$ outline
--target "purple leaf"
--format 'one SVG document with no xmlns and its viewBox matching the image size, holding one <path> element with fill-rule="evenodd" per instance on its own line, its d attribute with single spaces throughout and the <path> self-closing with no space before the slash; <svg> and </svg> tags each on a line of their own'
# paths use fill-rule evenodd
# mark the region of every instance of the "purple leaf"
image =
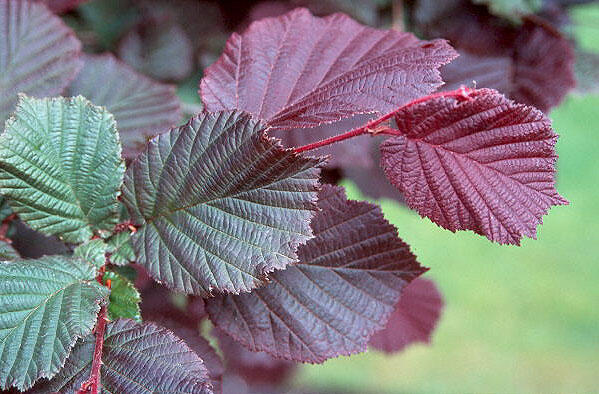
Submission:
<svg viewBox="0 0 599 394">
<path fill-rule="evenodd" d="M 63 13 L 71 10 L 75 8 L 80 4 L 90 0 L 42 0 L 39 2 L 45 3 L 50 10 L 56 13 Z"/>
<path fill-rule="evenodd" d="M 318 167 L 324 160 L 319 158 L 306 158 L 280 146 L 277 140 L 264 136 L 265 125 L 251 118 L 249 114 L 236 111 L 197 114 L 188 124 L 160 135 L 151 141 L 146 149 L 128 169 L 125 176 L 122 199 L 131 214 L 132 221 L 140 228 L 132 239 L 138 262 L 145 267 L 153 278 L 173 289 L 207 297 L 212 291 L 233 292 L 248 291 L 264 282 L 265 274 L 297 261 L 296 248 L 312 236 L 309 222 L 316 209 Z"/>
<path fill-rule="evenodd" d="M 452 48 L 443 40 L 427 42 L 418 40 L 411 34 L 391 30 L 385 31 L 373 29 L 359 24 L 343 14 L 335 14 L 325 18 L 314 17 L 307 9 L 297 9 L 287 14 L 255 22 L 241 35 L 234 33 L 228 41 L 223 54 L 217 62 L 207 69 L 200 86 L 202 100 L 208 110 L 242 109 L 280 129 L 306 128 L 333 122 L 352 115 L 377 111 L 388 112 L 400 105 L 433 91 L 441 84 L 438 68 L 456 56 Z"/>
<path fill-rule="evenodd" d="M 406 244 L 397 235 L 396 229 L 385 220 L 379 208 L 366 202 L 347 201 L 342 188 L 324 185 L 319 195 L 319 206 L 322 210 L 311 220 L 315 237 L 298 248 L 299 263 L 270 275 L 270 283 L 248 294 L 219 296 L 207 300 L 207 308 L 210 318 L 216 325 L 252 351 L 264 351 L 276 357 L 303 362 L 320 363 L 329 358 L 364 351 L 372 332 L 383 328 L 398 299 L 403 286 L 427 270 L 420 266 Z"/>
<path fill-rule="evenodd" d="M 189 348 L 193 350 L 203 361 L 207 370 L 210 380 L 217 393 L 221 390 L 217 389 L 222 386 L 222 378 L 224 371 L 224 367 L 221 359 L 206 339 L 200 334 L 198 322 L 188 318 L 185 314 L 174 309 L 166 310 L 155 310 L 151 313 L 144 314 L 144 319 L 156 322 L 157 324 L 170 330 L 178 337 L 182 339 Z"/>
<path fill-rule="evenodd" d="M 193 67 L 193 44 L 182 26 L 162 15 L 155 15 L 144 20 L 129 31 L 119 45 L 118 54 L 121 59 L 138 71 L 160 80 L 171 81 L 181 81 L 191 74 Z"/>
<path fill-rule="evenodd" d="M 128 66 L 118 60 L 112 55 L 107 53 L 102 55 L 85 55 L 83 68 L 77 77 L 71 84 L 66 93 L 70 95 L 83 95 L 95 104 L 104 106 L 115 116 L 125 157 L 132 158 L 144 149 L 150 137 L 166 131 L 180 121 L 180 104 L 173 86 L 162 84 L 152 80 L 136 72 Z"/>
<path fill-rule="evenodd" d="M 515 100 L 526 104 L 533 105 L 545 112 L 559 104 L 563 99 L 569 90 L 575 86 L 574 67 L 575 58 L 572 44 L 557 30 L 545 23 L 539 23 L 527 20 L 524 24 L 515 43 L 515 48 L 513 72 L 514 85 L 509 95 Z"/>
<path fill-rule="evenodd" d="M 232 338 L 221 330 L 215 329 L 212 333 L 217 337 L 220 350 L 223 353 L 227 368 L 227 373 L 234 373 L 242 377 L 247 384 L 256 385 L 267 385 L 276 386 L 281 385 L 292 376 L 296 369 L 296 363 L 290 361 L 273 358 L 272 356 L 264 352 L 256 352 L 250 351 L 241 346 Z"/>
<path fill-rule="evenodd" d="M 82 64 L 80 59 L 81 45 L 72 31 L 57 17 L 50 12 L 45 5 L 32 1 L 10 0 L 0 0 L 0 25 L 3 32 L 0 36 L 0 124 L 4 124 L 10 113 L 14 111 L 18 93 L 41 97 L 59 94 L 74 77 Z"/>
<path fill-rule="evenodd" d="M 421 278 L 417 278 L 406 287 L 402 293 L 399 300 L 384 329 L 375 333 L 370 339 L 369 346 L 389 354 L 399 352 L 407 346 L 417 342 L 429 343 L 433 332 L 440 318 L 444 304 L 442 296 L 432 280 Z"/>
<path fill-rule="evenodd" d="M 574 85 L 574 58 L 572 44 L 547 22 L 538 17 L 533 16 L 525 17 L 523 25 L 517 26 L 490 14 L 486 7 L 474 5 L 458 0 L 453 6 L 434 14 L 418 27 L 428 37 L 446 37 L 461 55 L 456 61 L 443 68 L 442 75 L 446 84 L 442 89 L 447 91 L 456 89 L 461 85 L 472 86 L 472 80 L 476 81 L 476 87 L 497 89 L 512 99 L 525 104 L 534 106 L 546 112 L 560 103 L 567 93 Z M 436 7 L 438 2 L 432 2 L 434 8 Z M 432 3 L 427 0 L 419 3 Z"/>
<path fill-rule="evenodd" d="M 212 393 L 207 371 L 201 358 L 188 347 L 182 340 L 166 329 L 151 323 L 137 323 L 131 320 L 120 319 L 107 324 L 102 357 L 101 381 L 104 391 L 115 393 L 128 393 L 169 392 L 207 394 Z M 32 393 L 65 392 L 76 392 L 90 375 L 95 337 L 91 334 L 78 342 L 66 362 L 64 367 L 52 380 L 39 382 L 33 389 Z"/>
<path fill-rule="evenodd" d="M 391 137 L 381 145 L 382 165 L 388 178 L 404 195 L 408 205 L 441 226 L 452 231 L 471 230 L 501 244 L 519 244 L 522 236 L 536 238 L 536 227 L 551 206 L 569 204 L 556 191 L 554 185 L 556 155 L 554 146 L 558 136 L 553 132 L 549 119 L 536 109 L 512 102 L 496 91 L 488 89 L 464 90 L 439 94 L 399 108 L 394 115 L 397 124 L 396 137 Z"/>
</svg>

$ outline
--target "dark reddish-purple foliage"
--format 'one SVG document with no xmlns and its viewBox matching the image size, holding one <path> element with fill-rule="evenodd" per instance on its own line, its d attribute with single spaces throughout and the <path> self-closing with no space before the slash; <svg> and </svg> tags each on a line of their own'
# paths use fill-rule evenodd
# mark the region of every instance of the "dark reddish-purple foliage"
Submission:
<svg viewBox="0 0 599 394">
<path fill-rule="evenodd" d="M 356 353 L 364 350 L 372 333 L 383 328 L 398 299 L 403 287 L 427 270 L 420 266 L 406 244 L 398 237 L 396 229 L 385 220 L 379 208 L 366 202 L 347 201 L 342 188 L 324 185 L 319 195 L 319 212 L 312 220 L 313 238 L 297 249 L 300 262 L 282 271 L 276 271 L 270 275 L 270 283 L 248 294 L 219 296 L 207 300 L 207 307 L 211 320 L 220 328 L 253 351 L 264 351 L 280 358 L 311 363 L 320 363 L 331 357 Z"/>
<path fill-rule="evenodd" d="M 384 329 L 375 333 L 370 339 L 369 346 L 389 354 L 399 352 L 407 346 L 417 342 L 429 343 L 433 332 L 441 316 L 444 304 L 442 296 L 434 282 L 428 279 L 418 278 L 409 284 L 402 293 L 399 300 Z"/>
<path fill-rule="evenodd" d="M 568 204 L 555 190 L 555 164 L 557 157 L 554 147 L 557 137 L 548 118 L 538 110 L 510 101 L 496 91 L 485 89 L 475 91 L 464 89 L 446 93 L 402 107 L 392 114 L 397 125 L 392 128 L 397 136 L 388 139 L 381 146 L 381 163 L 389 179 L 403 194 L 408 205 L 441 226 L 450 230 L 471 230 L 501 244 L 519 244 L 522 236 L 536 238 L 536 228 L 551 206 Z"/>
<path fill-rule="evenodd" d="M 392 111 L 395 107 L 432 92 L 442 84 L 437 69 L 457 56 L 452 48 L 443 40 L 426 42 L 416 39 L 412 34 L 395 31 L 384 31 L 362 26 L 343 14 L 335 14 L 325 18 L 314 17 L 305 9 L 297 9 L 280 17 L 255 22 L 241 35 L 234 33 L 228 41 L 223 54 L 217 62 L 206 70 L 200 89 L 202 100 L 208 110 L 241 109 L 267 121 L 273 127 L 286 129 L 314 127 L 360 113 Z"/>
<path fill-rule="evenodd" d="M 396 198 L 449 231 L 470 230 L 501 244 L 519 244 L 522 237 L 533 237 L 550 207 L 569 203 L 555 191 L 556 135 L 546 114 L 573 87 L 573 44 L 557 29 L 567 22 L 560 4 L 544 5 L 538 14 L 503 19 L 466 0 L 413 0 L 403 3 L 408 11 L 405 19 L 378 1 L 294 0 L 285 3 L 223 2 L 138 0 L 109 3 L 91 2 L 74 11 L 81 0 L 0 0 L 0 121 L 12 116 L 0 138 L 0 255 L 0 297 L 0 359 L 0 388 L 41 392 L 179 392 L 210 393 L 224 390 L 274 391 L 291 376 L 298 362 L 316 363 L 374 348 L 392 354 L 415 342 L 429 342 L 443 307 L 443 298 L 433 282 L 418 277 L 426 271 L 376 205 L 347 199 L 343 187 L 324 184 L 344 176 L 354 180 L 368 196 Z M 57 270 L 68 267 L 63 279 L 41 277 L 35 264 L 13 263 L 21 255 L 55 253 Z M 47 322 L 48 313 L 86 304 L 100 310 L 77 322 L 76 315 L 57 328 Z M 382 30 L 359 24 L 339 9 L 373 26 L 388 17 L 395 27 L 405 25 L 428 42 L 400 29 Z M 25 224 L 58 237 L 30 246 Z M 84 299 L 77 291 L 64 291 L 63 285 L 98 290 Z M 584 56 L 590 65 L 581 75 L 596 79 L 591 69 L 597 58 Z M 64 12 L 80 38 L 52 12 Z M 40 99 L 28 97 L 60 94 L 87 97 Z M 27 276 L 31 289 L 20 288 L 13 278 Z M 225 25 L 236 32 L 225 42 Z M 179 83 L 166 86 L 150 77 Z M 6 306 L 28 305 L 24 312 Z M 119 54 L 95 55 L 100 49 Z M 195 115 L 186 123 L 180 113 Z M 115 163 L 107 172 L 101 162 Z"/>
</svg>

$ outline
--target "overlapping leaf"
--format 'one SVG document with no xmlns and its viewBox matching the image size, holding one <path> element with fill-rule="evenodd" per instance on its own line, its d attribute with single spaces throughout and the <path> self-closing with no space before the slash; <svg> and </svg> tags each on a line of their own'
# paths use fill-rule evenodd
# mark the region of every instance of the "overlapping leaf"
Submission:
<svg viewBox="0 0 599 394">
<path fill-rule="evenodd" d="M 369 338 L 375 330 L 382 329 L 393 309 L 403 287 L 425 271 L 416 261 L 408 246 L 399 239 L 396 229 L 385 220 L 379 208 L 369 203 L 346 200 L 342 188 L 325 185 L 320 193 L 319 207 L 323 210 L 311 220 L 315 237 L 297 250 L 301 262 L 282 271 L 276 271 L 270 275 L 271 283 L 248 294 L 219 296 L 207 300 L 207 309 L 212 322 L 251 350 L 267 352 L 276 357 L 305 362 L 319 363 L 336 356 L 351 354 L 365 350 Z"/>
<path fill-rule="evenodd" d="M 103 276 L 104 283 L 108 283 L 109 280 L 111 284 L 110 288 L 111 291 L 109 299 L 110 303 L 108 307 L 108 318 L 111 320 L 115 320 L 119 318 L 129 318 L 139 322 L 141 322 L 141 313 L 139 304 L 141 300 L 139 292 L 137 290 L 129 280 L 116 272 L 110 271 L 106 271 Z"/>
<path fill-rule="evenodd" d="M 59 256 L 49 256 L 34 260 L 17 260 L 0 263 L 0 388 L 16 387 L 22 390 L 31 387 L 36 380 L 42 377 L 50 378 L 56 374 L 63 365 L 77 339 L 90 333 L 96 320 L 100 302 L 105 302 L 108 295 L 108 290 L 95 281 L 96 269 L 82 260 Z"/>
<path fill-rule="evenodd" d="M 114 116 L 117 123 L 125 157 L 134 157 L 145 148 L 149 137 L 163 132 L 180 121 L 180 103 L 176 96 L 174 87 L 156 82 L 138 73 L 109 54 L 102 55 L 85 55 L 83 68 L 67 90 L 68 95 L 83 95 L 95 104 L 105 106 Z"/>
<path fill-rule="evenodd" d="M 221 330 L 216 329 L 212 331 L 218 340 L 219 348 L 223 354 L 227 367 L 227 372 L 235 374 L 243 378 L 246 383 L 252 385 L 270 385 L 274 386 L 281 385 L 292 376 L 296 369 L 297 363 L 286 360 L 278 359 L 264 352 L 256 352 L 248 350 L 239 344 L 232 338 Z"/>
<path fill-rule="evenodd" d="M 4 240 L 0 240 L 0 261 L 7 261 L 17 259 L 20 257 L 18 253 L 13 247 L 11 244 Z"/>
<path fill-rule="evenodd" d="M 370 339 L 369 346 L 389 354 L 401 351 L 404 347 L 417 342 L 429 343 L 433 332 L 439 320 L 443 307 L 443 299 L 434 282 L 428 279 L 418 278 L 405 288 L 401 295 L 399 300 L 384 329 L 375 333 Z"/>
<path fill-rule="evenodd" d="M 3 32 L 0 36 L 0 124 L 4 124 L 9 115 L 14 111 L 18 92 L 37 96 L 54 95 L 60 93 L 81 67 L 80 55 L 81 45 L 71 30 L 65 26 L 59 18 L 55 16 L 43 5 L 34 1 L 10 0 L 0 0 L 0 22 Z"/>
<path fill-rule="evenodd" d="M 472 86 L 475 80 L 476 87 L 496 89 L 519 102 L 537 107 L 545 112 L 559 104 L 574 84 L 574 58 L 572 44 L 548 23 L 538 18 L 527 18 L 522 25 L 516 26 L 492 15 L 483 7 L 457 0 L 454 5 L 437 14 L 419 28 L 425 31 L 427 37 L 443 37 L 448 39 L 461 55 L 456 61 L 443 68 L 442 75 L 446 84 L 443 89 L 449 91 L 457 88 L 461 85 Z M 439 2 L 432 2 L 432 7 L 436 6 Z"/>
<path fill-rule="evenodd" d="M 68 98 L 37 99 L 21 96 L 16 113 L 6 124 L 6 130 L 0 137 L 0 190 L 9 200 L 14 211 L 33 228 L 47 234 L 57 235 L 67 242 L 78 243 L 89 239 L 94 234 L 103 234 L 117 224 L 119 203 L 117 199 L 124 172 L 124 164 L 120 158 L 121 149 L 113 117 L 104 109 L 93 105 L 83 97 Z"/>
<path fill-rule="evenodd" d="M 208 394 L 212 392 L 207 376 L 207 371 L 200 357 L 193 352 L 184 342 L 166 329 L 151 323 L 140 324 L 131 320 L 121 319 L 107 324 L 102 355 L 101 380 L 103 392 L 141 394 L 150 392 Z M 62 392 L 69 393 L 77 391 L 85 380 L 89 378 L 94 350 L 94 336 L 90 335 L 78 342 L 62 370 L 49 382 L 45 381 L 38 383 L 31 392 L 35 393 Z"/>
<path fill-rule="evenodd" d="M 131 232 L 127 230 L 115 234 L 108 239 L 107 242 L 108 249 L 107 250 L 110 254 L 110 262 L 116 265 L 124 265 L 135 261 L 135 254 L 131 240 Z"/>
<path fill-rule="evenodd" d="M 106 259 L 105 255 L 108 248 L 105 242 L 101 239 L 95 239 L 78 246 L 73 252 L 73 256 L 81 259 L 97 267 L 97 268 L 101 268 L 106 263 Z"/>
<path fill-rule="evenodd" d="M 283 148 L 273 139 L 264 137 L 264 125 L 242 112 L 226 111 L 199 114 L 186 125 L 159 136 L 150 142 L 148 148 L 127 170 L 123 192 L 123 202 L 127 205 L 134 223 L 141 228 L 133 236 L 133 243 L 139 263 L 145 266 L 155 279 L 175 289 L 200 295 L 210 294 L 211 290 L 233 292 L 248 291 L 261 283 L 266 273 L 296 261 L 296 246 L 311 237 L 309 222 L 315 208 L 318 171 L 315 167 L 322 163 L 322 159 L 305 158 Z"/>
<path fill-rule="evenodd" d="M 536 227 L 551 206 L 568 204 L 555 190 L 554 183 L 556 156 L 554 147 L 557 137 L 551 128 L 550 120 L 538 110 L 512 102 L 494 90 L 482 89 L 449 92 L 443 95 L 402 107 L 395 114 L 398 136 L 390 138 L 381 145 L 382 165 L 389 179 L 403 194 L 409 206 L 439 225 L 452 231 L 471 230 L 501 244 L 519 244 L 522 236 L 536 238 Z"/>
<path fill-rule="evenodd" d="M 439 40 L 428 42 L 420 41 L 410 34 L 394 31 L 382 31 L 363 26 L 341 13 L 324 18 L 313 17 L 307 9 L 297 9 L 282 16 L 254 22 L 244 34 L 232 34 L 220 59 L 206 70 L 206 75 L 201 83 L 201 97 L 208 110 L 237 109 L 245 110 L 277 128 L 286 129 L 312 127 L 336 121 L 355 114 L 377 111 L 388 112 L 400 105 L 433 91 L 442 83 L 437 68 L 455 58 L 455 53 L 445 41 Z"/>
<path fill-rule="evenodd" d="M 205 365 L 213 387 L 215 392 L 221 393 L 222 377 L 224 373 L 224 366 L 220 357 L 209 343 L 200 333 L 200 322 L 195 315 L 178 311 L 172 306 L 169 308 L 164 308 L 164 303 L 160 302 L 155 304 L 156 298 L 148 303 L 144 296 L 143 313 L 144 319 L 155 322 L 159 325 L 170 330 L 177 336 L 183 340 L 193 351 L 201 357 Z"/>
<path fill-rule="evenodd" d="M 128 32 L 126 36 L 122 39 L 118 49 L 118 54 L 121 59 L 139 72 L 160 80 L 173 81 L 181 81 L 190 75 L 193 69 L 193 45 L 183 27 L 165 17 L 167 15 L 156 15 L 156 17 L 144 20 Z M 197 40 L 201 37 L 193 37 Z"/>
</svg>

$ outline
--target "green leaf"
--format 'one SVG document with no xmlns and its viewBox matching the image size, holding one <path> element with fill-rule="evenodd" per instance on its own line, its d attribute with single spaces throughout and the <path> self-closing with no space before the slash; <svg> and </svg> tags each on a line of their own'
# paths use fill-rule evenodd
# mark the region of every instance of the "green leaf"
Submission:
<svg viewBox="0 0 599 394">
<path fill-rule="evenodd" d="M 139 305 L 141 301 L 140 294 L 129 280 L 115 272 L 107 271 L 103 277 L 105 284 L 109 279 L 111 283 L 110 303 L 108 307 L 108 316 L 110 320 L 114 320 L 118 318 L 130 318 L 141 323 L 141 313 Z"/>
<path fill-rule="evenodd" d="M 4 389 L 13 386 L 21 390 L 31 387 L 36 380 L 43 377 L 51 379 L 62 367 L 77 339 L 90 333 L 95 323 L 100 308 L 99 303 L 108 298 L 109 291 L 95 280 L 97 272 L 94 266 L 81 260 L 62 256 L 47 256 L 34 260 L 23 259 L 0 263 L 0 388 Z"/>
<path fill-rule="evenodd" d="M 194 353 L 183 341 L 168 330 L 153 323 L 137 323 L 130 320 L 121 319 L 108 323 L 105 335 L 100 376 L 104 393 L 146 394 L 151 393 L 178 393 L 205 394 L 212 393 L 209 377 L 202 359 L 203 355 Z M 32 389 L 31 394 L 59 392 L 64 393 L 75 393 L 84 381 L 89 378 L 91 371 L 92 357 L 94 350 L 94 335 L 89 335 L 78 342 L 62 370 L 50 381 L 41 381 Z"/>
<path fill-rule="evenodd" d="M 177 290 L 200 295 L 209 295 L 212 290 L 231 292 L 248 291 L 263 283 L 267 273 L 297 261 L 296 246 L 312 237 L 309 221 L 315 212 L 319 171 L 316 167 L 322 163 L 324 159 L 304 157 L 282 147 L 277 140 L 266 137 L 264 133 L 266 126 L 246 113 L 237 110 L 197 114 L 185 125 L 158 136 L 150 142 L 147 148 L 127 170 L 123 191 L 123 202 L 128 206 L 133 223 L 140 227 L 132 238 L 138 262 L 146 267 L 154 278 Z"/>
<path fill-rule="evenodd" d="M 102 267 L 105 264 L 106 260 L 105 254 L 108 249 L 108 245 L 100 239 L 95 239 L 81 245 L 75 249 L 73 253 L 74 257 L 78 257 L 87 262 L 92 264 L 98 268 Z"/>
<path fill-rule="evenodd" d="M 0 240 L 0 260 L 3 261 L 7 261 L 16 259 L 20 258 L 19 254 L 18 253 L 13 247 L 11 244 L 3 240 Z"/>
<path fill-rule="evenodd" d="M 67 242 L 79 243 L 89 239 L 95 234 L 104 235 L 117 223 L 119 206 L 117 200 L 124 171 L 124 163 L 121 159 L 121 148 L 113 116 L 104 109 L 93 105 L 83 97 L 67 98 L 37 99 L 21 95 L 15 115 L 6 122 L 6 130 L 0 137 L 0 190 L 8 199 L 14 211 L 33 228 L 50 235 L 57 235 Z"/>
<path fill-rule="evenodd" d="M 131 262 L 135 262 L 135 254 L 131 240 L 131 232 L 127 230 L 115 234 L 107 240 L 108 246 L 108 250 L 111 254 L 110 259 L 111 263 L 118 265 L 125 265 Z"/>
</svg>

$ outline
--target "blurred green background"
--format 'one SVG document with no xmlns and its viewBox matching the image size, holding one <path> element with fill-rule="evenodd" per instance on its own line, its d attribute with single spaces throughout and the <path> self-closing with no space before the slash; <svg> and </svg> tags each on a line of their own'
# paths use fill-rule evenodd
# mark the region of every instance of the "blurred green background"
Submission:
<svg viewBox="0 0 599 394">
<path fill-rule="evenodd" d="M 441 229 L 408 209 L 390 201 L 381 201 L 386 217 L 397 226 L 401 237 L 412 246 L 421 263 L 432 269 L 426 275 L 436 281 L 445 297 L 446 307 L 430 346 L 416 345 L 395 356 L 387 356 L 373 352 L 330 360 L 323 365 L 303 367 L 293 383 L 298 387 L 309 387 L 314 390 L 365 393 L 483 393 L 582 393 L 599 392 L 599 154 L 599 96 L 571 96 L 549 114 L 560 137 L 557 147 L 560 158 L 558 162 L 558 189 L 572 205 L 553 208 L 539 228 L 537 240 L 525 240 L 520 247 L 499 246 L 471 233 L 454 233 Z M 576 24 L 574 34 L 586 49 L 599 50 L 599 5 L 577 8 L 572 16 Z M 346 183 L 351 198 L 363 199 L 355 186 Z"/>
</svg>

